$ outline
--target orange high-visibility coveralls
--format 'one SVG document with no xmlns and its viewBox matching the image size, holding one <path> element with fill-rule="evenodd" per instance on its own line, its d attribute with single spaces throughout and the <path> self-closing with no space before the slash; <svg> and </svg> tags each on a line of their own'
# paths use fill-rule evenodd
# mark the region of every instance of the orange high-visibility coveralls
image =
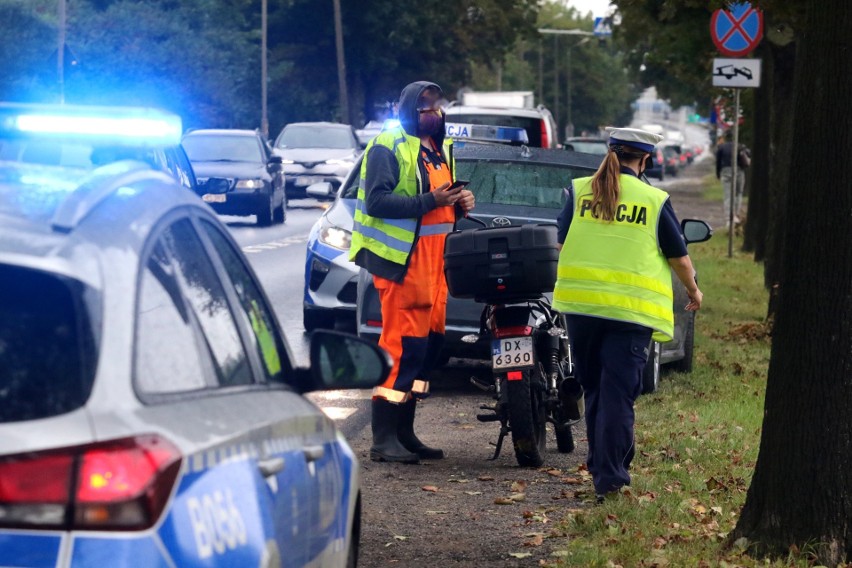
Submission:
<svg viewBox="0 0 852 568">
<path fill-rule="evenodd" d="M 447 295 L 443 254 L 446 234 L 452 231 L 456 212 L 452 205 L 436 208 L 422 217 L 418 237 L 403 282 L 399 283 L 374 275 L 373 280 L 380 299 L 383 325 L 379 345 L 388 352 L 394 363 L 387 380 L 373 390 L 373 397 L 399 403 L 409 400 L 410 396 L 421 398 L 429 394 L 429 384 L 425 376 L 437 358 L 444 341 Z M 434 162 L 421 148 L 421 157 L 428 173 L 431 192 L 445 183 L 452 183 L 452 175 L 446 162 Z"/>
</svg>

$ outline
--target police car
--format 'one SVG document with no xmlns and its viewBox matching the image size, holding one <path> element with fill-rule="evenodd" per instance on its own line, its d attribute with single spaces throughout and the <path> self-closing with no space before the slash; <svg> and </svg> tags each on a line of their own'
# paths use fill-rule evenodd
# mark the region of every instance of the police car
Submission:
<svg viewBox="0 0 852 568">
<path fill-rule="evenodd" d="M 224 226 L 197 196 L 177 189 L 175 180 L 139 161 L 119 161 L 93 170 L 0 160 L 0 424 L 0 565 L 21 567 L 150 566 L 354 566 L 357 559 L 360 518 L 359 463 L 332 421 L 302 395 L 310 390 L 371 387 L 388 375 L 389 360 L 378 348 L 351 335 L 333 332 L 315 333 L 310 346 L 310 369 L 296 367 L 260 283 Z M 0 138 L 96 141 L 125 146 L 175 144 L 182 134 L 178 117 L 147 110 L 0 105 Z"/>
</svg>

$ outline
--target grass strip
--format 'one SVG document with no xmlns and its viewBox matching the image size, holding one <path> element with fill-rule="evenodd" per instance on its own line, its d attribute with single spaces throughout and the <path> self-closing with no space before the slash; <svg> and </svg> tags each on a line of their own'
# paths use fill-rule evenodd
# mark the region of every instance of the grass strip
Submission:
<svg viewBox="0 0 852 568">
<path fill-rule="evenodd" d="M 697 268 L 705 302 L 696 322 L 695 365 L 692 374 L 666 373 L 657 393 L 640 397 L 636 405 L 636 454 L 632 467 L 633 485 L 600 506 L 592 504 L 593 490 L 588 480 L 577 496 L 587 497 L 588 506 L 570 510 L 555 534 L 568 535 L 567 543 L 554 552 L 555 559 L 542 563 L 549 566 L 629 567 L 640 566 L 809 566 L 807 555 L 798 552 L 781 562 L 749 558 L 737 543 L 729 547 L 727 536 L 736 524 L 755 465 L 759 443 L 770 345 L 763 322 L 767 303 L 761 265 L 754 263 L 750 255 L 738 252 L 732 260 L 727 258 L 725 231 L 721 231 L 710 242 L 693 246 L 690 251 Z"/>
</svg>

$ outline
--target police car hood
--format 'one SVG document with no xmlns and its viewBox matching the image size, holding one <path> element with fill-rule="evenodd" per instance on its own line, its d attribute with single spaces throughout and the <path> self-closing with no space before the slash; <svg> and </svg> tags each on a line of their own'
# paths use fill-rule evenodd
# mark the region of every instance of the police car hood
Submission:
<svg viewBox="0 0 852 568">
<path fill-rule="evenodd" d="M 333 225 L 348 231 L 353 231 L 354 221 L 355 199 L 338 199 L 330 209 L 325 214 L 327 220 Z"/>
</svg>

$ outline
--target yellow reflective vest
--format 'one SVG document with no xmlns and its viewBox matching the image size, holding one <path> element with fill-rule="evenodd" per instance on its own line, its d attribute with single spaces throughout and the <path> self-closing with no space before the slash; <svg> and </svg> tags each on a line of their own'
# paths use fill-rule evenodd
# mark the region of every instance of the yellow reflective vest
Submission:
<svg viewBox="0 0 852 568">
<path fill-rule="evenodd" d="M 354 217 L 354 227 L 349 257 L 353 261 L 360 249 L 366 249 L 378 256 L 393 263 L 405 266 L 412 251 L 419 227 L 419 218 L 395 219 L 372 217 L 366 213 L 366 192 L 367 156 L 374 144 L 383 145 L 392 151 L 399 165 L 399 181 L 393 191 L 397 194 L 410 197 L 430 190 L 428 186 L 424 188 L 418 163 L 421 142 L 418 137 L 408 135 L 401 126 L 381 133 L 369 142 L 364 154 L 365 158 L 362 163 Z M 451 160 L 451 139 L 445 138 L 442 151 L 447 161 Z M 455 171 L 454 164 L 450 164 L 451 172 Z"/>
<path fill-rule="evenodd" d="M 620 197 L 614 220 L 610 222 L 599 219 L 591 208 L 592 196 L 591 177 L 574 180 L 574 210 L 570 226 L 559 259 L 557 280 L 553 298 L 553 308 L 564 313 L 585 315 L 640 324 L 653 329 L 655 341 L 663 342 L 672 340 L 674 331 L 672 278 L 669 265 L 659 246 L 657 232 L 660 215 L 668 196 L 666 192 L 648 185 L 631 175 L 620 174 Z"/>
</svg>

